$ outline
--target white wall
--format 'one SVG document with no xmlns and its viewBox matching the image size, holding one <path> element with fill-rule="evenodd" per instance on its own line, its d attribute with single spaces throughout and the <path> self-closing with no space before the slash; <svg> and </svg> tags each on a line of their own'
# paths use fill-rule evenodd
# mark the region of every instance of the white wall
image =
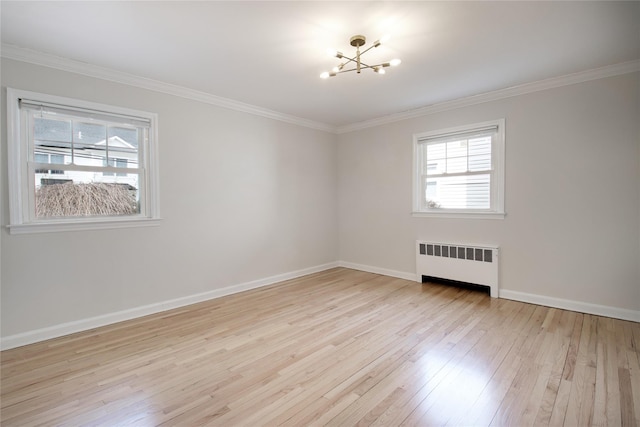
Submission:
<svg viewBox="0 0 640 427">
<path fill-rule="evenodd" d="M 241 285 L 341 262 L 411 277 L 415 272 L 414 240 L 418 239 L 495 244 L 501 246 L 501 285 L 506 297 L 536 296 L 541 303 L 577 302 L 577 309 L 611 308 L 614 315 L 640 313 L 640 75 L 636 73 L 567 86 L 415 118 L 340 135 L 336 135 L 152 91 L 11 60 L 2 59 L 2 106 L 6 105 L 6 86 L 156 112 L 159 116 L 162 223 L 159 227 L 21 235 L 9 235 L 4 226 L 0 232 L 2 341 L 27 341 L 64 331 L 67 324 L 89 325 L 85 319 L 109 320 L 112 313 L 138 313 L 137 308 L 202 295 L 214 295 L 217 291 L 242 289 Z M 411 218 L 411 134 L 500 118 L 506 118 L 506 220 L 476 220 Z M 2 226 L 8 223 L 6 160 L 1 163 Z M 6 158 L 6 115 L 2 114 L 2 160 Z"/>
<path fill-rule="evenodd" d="M 169 95 L 16 61 L 2 59 L 2 106 L 6 105 L 6 86 L 154 112 L 159 114 L 160 198 L 162 224 L 158 227 L 18 235 L 9 235 L 5 226 L 2 230 L 1 314 L 3 338 L 185 297 L 314 267 L 337 261 L 336 136 L 332 134 Z M 8 223 L 8 195 L 5 162 L 2 166 L 2 226 Z M 6 159 L 6 116 L 2 114 L 2 158 Z"/>
<path fill-rule="evenodd" d="M 640 77 L 637 73 L 567 86 L 433 114 L 340 135 L 338 148 L 340 259 L 345 262 L 403 273 L 415 273 L 415 239 L 494 244 L 501 246 L 501 286 L 504 296 L 523 298 L 536 295 L 538 301 L 557 302 L 576 301 L 581 308 L 612 308 L 611 313 L 621 313 L 640 320 Z M 412 134 L 495 119 L 504 117 L 506 122 L 506 218 L 502 220 L 480 220 L 415 218 L 411 216 L 411 179 Z"/>
</svg>

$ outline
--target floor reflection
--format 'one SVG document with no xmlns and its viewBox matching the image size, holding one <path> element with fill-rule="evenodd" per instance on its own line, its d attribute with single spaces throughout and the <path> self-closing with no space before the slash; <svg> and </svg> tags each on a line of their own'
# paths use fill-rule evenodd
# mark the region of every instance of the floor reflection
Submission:
<svg viewBox="0 0 640 427">
<path fill-rule="evenodd" d="M 481 417 L 484 406 L 480 400 L 480 395 L 483 399 L 491 399 L 492 389 L 490 371 L 486 369 L 486 362 L 483 357 L 470 351 L 461 359 L 452 356 L 458 353 L 445 350 L 429 352 L 415 362 L 420 364 L 421 374 L 425 380 L 421 389 L 417 391 L 418 398 L 425 397 L 410 418 L 422 425 L 458 425 L 474 421 Z"/>
</svg>

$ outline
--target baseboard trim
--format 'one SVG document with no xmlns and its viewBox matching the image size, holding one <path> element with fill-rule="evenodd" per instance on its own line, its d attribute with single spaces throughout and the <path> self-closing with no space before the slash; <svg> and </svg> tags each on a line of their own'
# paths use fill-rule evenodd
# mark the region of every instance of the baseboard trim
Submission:
<svg viewBox="0 0 640 427">
<path fill-rule="evenodd" d="M 280 282 L 323 271 L 341 266 L 338 261 L 298 270 L 210 291 L 129 309 L 107 314 L 65 323 L 53 326 L 0 338 L 0 349 L 6 350 L 34 343 L 100 327 L 153 314 L 237 293 L 270 285 Z"/>
<path fill-rule="evenodd" d="M 348 268 L 382 275 L 404 279 L 406 280 L 417 281 L 417 277 L 415 273 L 411 273 L 388 269 L 354 263 L 343 261 L 339 261 L 338 263 L 340 267 Z"/>
<path fill-rule="evenodd" d="M 343 267 L 417 282 L 417 274 L 343 261 L 337 261 L 256 280 L 206 292 L 102 315 L 0 338 L 0 349 L 6 350 L 91 329 L 141 317 L 237 293 L 270 285 L 338 267 Z M 515 291 L 500 288 L 499 297 L 506 299 L 607 317 L 636 322 L 640 322 L 640 311 L 618 308 Z"/>
<path fill-rule="evenodd" d="M 540 295 L 508 290 L 509 289 L 499 289 L 499 298 L 509 299 L 516 301 L 579 312 L 589 314 L 637 322 L 640 322 L 640 311 L 619 308 L 551 297 Z M 338 261 L 338 265 L 342 267 L 409 280 L 414 281 L 418 281 L 415 273 L 411 273 L 342 261 Z"/>
<path fill-rule="evenodd" d="M 580 312 L 595 315 L 631 321 L 640 322 L 640 311 L 626 309 L 583 302 L 550 297 L 536 294 L 532 294 L 515 291 L 500 289 L 499 296 L 501 298 L 551 307 Z"/>
</svg>

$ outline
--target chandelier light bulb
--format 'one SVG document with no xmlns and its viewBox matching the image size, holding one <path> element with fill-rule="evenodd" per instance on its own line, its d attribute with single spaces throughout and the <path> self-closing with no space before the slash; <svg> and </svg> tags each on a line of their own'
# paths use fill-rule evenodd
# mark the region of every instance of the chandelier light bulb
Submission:
<svg viewBox="0 0 640 427">
<path fill-rule="evenodd" d="M 333 72 L 333 71 L 331 72 L 324 72 L 320 74 L 320 78 L 325 79 L 332 77 L 337 75 L 337 72 Z"/>
<path fill-rule="evenodd" d="M 401 60 L 396 58 L 397 59 L 393 59 L 390 61 L 390 65 L 395 67 L 396 66 L 400 64 L 401 62 Z"/>
<path fill-rule="evenodd" d="M 327 50 L 327 54 L 332 57 L 342 58 L 343 56 L 343 54 L 335 49 L 330 48 L 328 49 Z"/>
<path fill-rule="evenodd" d="M 385 35 L 380 39 L 376 41 L 373 43 L 373 47 L 377 48 L 378 47 L 382 44 L 386 43 L 390 38 L 390 36 L 389 35 Z"/>
</svg>

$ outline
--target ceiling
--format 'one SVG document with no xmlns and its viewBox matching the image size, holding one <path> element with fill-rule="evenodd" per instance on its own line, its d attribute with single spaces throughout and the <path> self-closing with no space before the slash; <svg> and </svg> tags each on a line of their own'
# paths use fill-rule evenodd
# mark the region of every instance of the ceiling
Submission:
<svg viewBox="0 0 640 427">
<path fill-rule="evenodd" d="M 401 2 L 213 1 L 183 1 L 41 2 L 4 0 L 0 3 L 2 48 L 24 48 L 175 85 L 327 125 L 339 127 L 465 97 L 614 64 L 640 59 L 640 2 L 455 2 Z M 367 69 L 362 74 L 346 73 L 322 81 L 318 75 L 340 63 L 325 53 L 330 46 L 349 55 L 353 50 L 348 41 L 355 34 L 364 34 L 370 42 L 389 34 L 390 41 L 365 55 L 371 62 L 401 58 L 403 63 L 380 76 Z"/>
</svg>

